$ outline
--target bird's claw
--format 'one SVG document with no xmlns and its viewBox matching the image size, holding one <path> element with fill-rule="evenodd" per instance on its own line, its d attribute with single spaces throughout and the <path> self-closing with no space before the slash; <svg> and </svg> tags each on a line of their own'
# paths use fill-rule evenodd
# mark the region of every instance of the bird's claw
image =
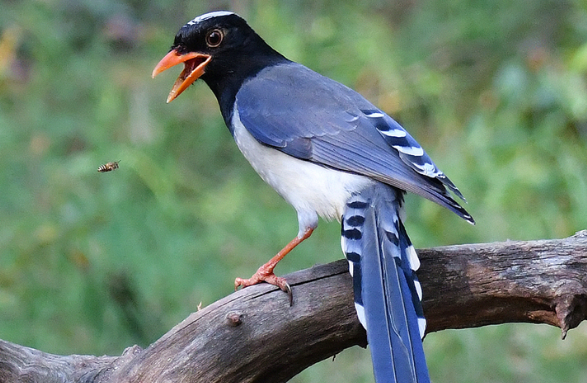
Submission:
<svg viewBox="0 0 587 383">
<path fill-rule="evenodd" d="M 263 282 L 269 283 L 278 287 L 283 291 L 287 293 L 290 301 L 290 306 L 294 305 L 293 304 L 293 295 L 291 287 L 283 277 L 278 277 L 272 272 L 268 273 L 261 270 L 258 270 L 252 277 L 248 279 L 238 278 L 235 279 L 235 292 L 239 287 L 244 288 Z"/>
</svg>

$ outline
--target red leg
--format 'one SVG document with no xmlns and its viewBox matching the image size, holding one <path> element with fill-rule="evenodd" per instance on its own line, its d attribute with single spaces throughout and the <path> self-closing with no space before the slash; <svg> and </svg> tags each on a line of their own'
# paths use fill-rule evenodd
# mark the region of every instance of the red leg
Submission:
<svg viewBox="0 0 587 383">
<path fill-rule="evenodd" d="M 296 237 L 291 241 L 269 261 L 260 267 L 252 277 L 248 279 L 236 278 L 235 281 L 235 290 L 242 286 L 243 288 L 257 284 L 261 282 L 265 282 L 277 286 L 285 292 L 287 292 L 290 297 L 290 304 L 292 301 L 292 296 L 290 287 L 284 278 L 276 276 L 273 271 L 279 261 L 280 261 L 294 248 L 306 239 L 310 237 L 314 229 L 309 227 L 304 233 L 302 237 Z"/>
</svg>

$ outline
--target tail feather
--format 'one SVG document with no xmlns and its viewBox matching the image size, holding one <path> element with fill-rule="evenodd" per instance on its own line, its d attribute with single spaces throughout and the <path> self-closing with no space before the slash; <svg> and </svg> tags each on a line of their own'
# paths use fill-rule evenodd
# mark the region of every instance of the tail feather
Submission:
<svg viewBox="0 0 587 383">
<path fill-rule="evenodd" d="M 355 297 L 355 304 L 361 322 L 366 329 L 373 362 L 375 377 L 377 382 L 416 383 L 428 383 L 429 379 L 421 339 L 426 328 L 421 305 L 421 287 L 415 275 L 419 262 L 400 218 L 404 194 L 400 190 L 381 184 L 376 184 L 355 195 L 348 202 L 342 221 L 342 244 L 353 278 Z"/>
</svg>

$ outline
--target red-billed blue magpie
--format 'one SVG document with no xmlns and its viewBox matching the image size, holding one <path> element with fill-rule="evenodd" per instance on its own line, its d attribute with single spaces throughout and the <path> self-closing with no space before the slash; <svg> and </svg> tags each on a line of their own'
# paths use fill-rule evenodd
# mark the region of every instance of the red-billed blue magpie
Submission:
<svg viewBox="0 0 587 383">
<path fill-rule="evenodd" d="M 415 273 L 419 266 L 419 260 L 403 225 L 403 197 L 406 191 L 416 193 L 449 209 L 473 224 L 473 218 L 452 197 L 450 192 L 464 200 L 458 189 L 436 166 L 413 137 L 394 120 L 353 90 L 288 59 L 273 49 L 240 17 L 232 12 L 218 11 L 199 16 L 185 24 L 176 35 L 170 51 L 155 67 L 153 76 L 183 62 L 184 68 L 169 94 L 169 103 L 200 77 L 206 82 L 217 98 L 222 115 L 240 150 L 260 176 L 297 210 L 299 234 L 283 249 L 248 280 L 236 278 L 235 287 L 244 287 L 264 281 L 274 284 L 291 293 L 285 280 L 274 275 L 273 268 L 288 252 L 308 237 L 317 226 L 319 217 L 341 220 L 342 224 L 342 245 L 353 279 L 356 309 L 361 323 L 366 327 L 376 382 L 430 382 L 421 341 L 425 331 L 425 321 L 421 305 L 422 291 Z"/>
</svg>

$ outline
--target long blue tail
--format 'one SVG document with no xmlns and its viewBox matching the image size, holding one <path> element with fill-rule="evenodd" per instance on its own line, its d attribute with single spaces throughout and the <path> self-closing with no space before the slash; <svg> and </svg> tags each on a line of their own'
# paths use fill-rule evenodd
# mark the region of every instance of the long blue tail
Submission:
<svg viewBox="0 0 587 383">
<path fill-rule="evenodd" d="M 342 220 L 342 248 L 349 262 L 349 268 L 353 278 L 355 304 L 359 318 L 366 330 L 371 353 L 375 378 L 378 383 L 388 382 L 399 383 L 426 383 L 430 382 L 421 340 L 424 334 L 426 326 L 421 304 L 422 295 L 420 284 L 415 273 L 419 266 L 419 260 L 401 221 L 403 198 L 403 191 L 378 183 L 349 198 Z"/>
</svg>

